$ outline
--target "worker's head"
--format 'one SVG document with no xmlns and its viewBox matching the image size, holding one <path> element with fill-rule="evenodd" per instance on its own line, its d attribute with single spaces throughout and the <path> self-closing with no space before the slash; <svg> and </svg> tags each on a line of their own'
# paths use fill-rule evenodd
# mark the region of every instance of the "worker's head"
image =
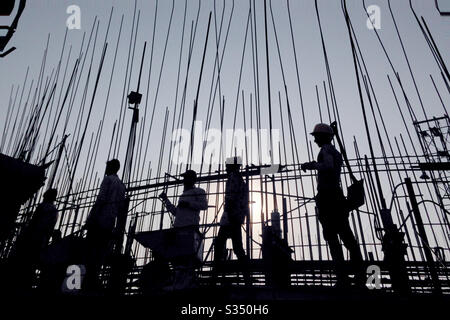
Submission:
<svg viewBox="0 0 450 320">
<path fill-rule="evenodd" d="M 120 168 L 120 161 L 116 159 L 113 159 L 107 162 L 106 171 L 105 173 L 106 175 L 117 174 Z"/>
<path fill-rule="evenodd" d="M 334 132 L 331 126 L 328 125 L 323 123 L 318 123 L 314 128 L 313 132 L 311 132 L 311 136 L 313 134 L 315 143 L 320 147 L 324 146 L 323 145 L 331 143 L 331 142 L 333 138 Z"/>
<path fill-rule="evenodd" d="M 57 194 L 57 189 L 48 189 L 43 195 L 43 201 L 46 202 L 54 202 L 56 200 Z"/>
<path fill-rule="evenodd" d="M 242 164 L 242 160 L 241 157 L 231 157 L 226 160 L 226 172 L 229 174 L 235 172 L 239 172 L 240 168 Z"/>
<path fill-rule="evenodd" d="M 197 180 L 197 175 L 195 171 L 193 170 L 188 170 L 184 173 L 180 175 L 184 178 L 183 180 L 183 184 L 185 188 L 193 188 Z"/>
</svg>

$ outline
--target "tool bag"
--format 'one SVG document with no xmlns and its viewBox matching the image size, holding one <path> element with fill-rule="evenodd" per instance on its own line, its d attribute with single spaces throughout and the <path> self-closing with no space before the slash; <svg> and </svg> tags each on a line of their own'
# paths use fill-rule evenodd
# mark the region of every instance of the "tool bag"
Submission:
<svg viewBox="0 0 450 320">
<path fill-rule="evenodd" d="M 347 156 L 346 152 L 338 133 L 337 122 L 332 122 L 331 126 L 333 130 L 340 149 L 340 151 L 344 159 L 346 165 L 349 172 L 352 183 L 347 189 L 347 209 L 350 211 L 357 209 L 365 203 L 364 179 L 359 180 L 355 177 L 353 173 L 349 162 Z"/>
</svg>

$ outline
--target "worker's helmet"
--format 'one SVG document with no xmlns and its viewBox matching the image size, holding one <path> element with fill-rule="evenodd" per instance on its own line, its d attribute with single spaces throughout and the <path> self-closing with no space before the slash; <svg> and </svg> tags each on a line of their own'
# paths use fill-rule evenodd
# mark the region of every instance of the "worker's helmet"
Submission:
<svg viewBox="0 0 450 320">
<path fill-rule="evenodd" d="M 187 178 L 187 180 L 196 181 L 197 177 L 197 175 L 196 171 L 192 170 L 188 170 L 180 175 L 183 177 L 184 177 L 185 181 Z"/>
<path fill-rule="evenodd" d="M 311 135 L 322 134 L 326 134 L 332 136 L 334 135 L 334 132 L 331 126 L 327 124 L 324 123 L 320 123 L 315 125 L 313 132 L 311 132 Z"/>
<path fill-rule="evenodd" d="M 242 164 L 242 158 L 238 156 L 234 156 L 236 157 L 227 158 L 226 161 L 226 166 L 229 167 L 235 167 L 239 168 Z"/>
<path fill-rule="evenodd" d="M 44 202 L 45 201 L 55 201 L 57 196 L 57 189 L 48 189 L 43 195 Z"/>
</svg>

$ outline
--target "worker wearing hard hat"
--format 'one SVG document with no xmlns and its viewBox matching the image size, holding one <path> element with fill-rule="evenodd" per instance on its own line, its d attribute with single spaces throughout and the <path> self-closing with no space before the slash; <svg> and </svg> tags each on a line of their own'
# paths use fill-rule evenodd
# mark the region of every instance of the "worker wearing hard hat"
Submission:
<svg viewBox="0 0 450 320">
<path fill-rule="evenodd" d="M 333 129 L 328 124 L 319 123 L 314 128 L 313 133 L 315 143 L 321 148 L 316 161 L 301 164 L 302 171 L 311 170 L 317 170 L 317 194 L 315 198 L 318 211 L 318 218 L 322 225 L 324 237 L 328 244 L 335 265 L 337 278 L 336 287 L 345 287 L 350 285 L 350 280 L 344 268 L 344 257 L 342 248 L 340 244 L 339 239 L 343 242 L 344 246 L 349 250 L 351 259 L 357 270 L 355 278 L 356 285 L 362 285 L 363 278 L 362 265 L 362 257 L 359 246 L 349 225 L 348 216 L 349 212 L 346 206 L 346 200 L 340 185 L 340 175 L 343 162 L 341 153 L 331 144 L 334 134 Z"/>
<path fill-rule="evenodd" d="M 168 211 L 172 213 L 175 217 L 174 223 L 174 227 L 198 226 L 200 219 L 200 210 L 207 210 L 208 204 L 205 191 L 202 188 L 194 187 L 197 180 L 197 175 L 195 171 L 191 170 L 187 170 L 186 172 L 180 175 L 185 179 L 183 181 L 184 189 L 182 194 L 179 198 L 178 205 L 176 206 L 172 204 L 165 193 L 161 193 L 159 197 L 162 199 Z"/>
<path fill-rule="evenodd" d="M 243 248 L 241 227 L 249 213 L 249 189 L 240 172 L 240 168 L 242 161 L 240 157 L 234 157 L 227 159 L 226 170 L 228 177 L 226 184 L 224 203 L 224 211 L 220 222 L 220 226 L 214 247 L 215 251 L 214 262 L 216 271 L 223 258 L 227 239 L 231 238 L 233 246 L 233 250 L 241 265 L 246 283 L 250 283 L 249 275 L 247 269 L 247 256 Z"/>
<path fill-rule="evenodd" d="M 197 251 L 201 249 L 198 229 L 200 218 L 200 211 L 208 209 L 208 203 L 205 190 L 195 186 L 197 179 L 196 171 L 188 170 L 180 176 L 184 178 L 183 182 L 184 188 L 182 195 L 179 197 L 178 206 L 173 205 L 164 192 L 159 195 L 168 211 L 176 217 L 173 225 L 176 231 L 176 235 L 181 239 L 185 239 L 195 247 L 184 252 L 180 250 L 178 257 L 174 262 L 175 272 L 175 276 L 173 285 L 173 289 L 178 290 L 192 288 L 196 286 L 195 275 L 195 270 Z"/>
</svg>

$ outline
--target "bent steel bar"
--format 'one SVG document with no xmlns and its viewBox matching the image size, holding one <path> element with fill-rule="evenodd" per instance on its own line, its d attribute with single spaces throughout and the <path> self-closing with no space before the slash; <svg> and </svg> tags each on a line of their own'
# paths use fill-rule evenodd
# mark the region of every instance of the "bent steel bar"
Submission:
<svg viewBox="0 0 450 320">
<path fill-rule="evenodd" d="M 14 6 L 15 0 L 3 0 L 0 5 L 0 16 L 10 16 L 14 8 Z"/>
<path fill-rule="evenodd" d="M 449 16 L 450 14 L 450 2 L 447 0 L 435 0 L 437 10 L 439 11 L 440 15 L 447 16 Z M 449 2 L 445 5 L 442 5 L 442 3 L 445 1 Z"/>
<path fill-rule="evenodd" d="M 9 30 L 5 36 L 0 37 L 0 52 L 3 52 L 6 46 L 11 39 L 17 27 L 20 18 L 25 8 L 26 4 L 26 0 L 20 0 L 16 16 L 10 26 L 1 26 L 0 28 Z M 8 1 L 4 4 L 3 4 L 0 10 L 0 15 L 10 15 L 12 12 L 11 4 L 14 5 L 14 1 Z M 1 58 L 9 54 L 16 49 L 14 47 L 8 50 L 0 55 Z"/>
</svg>

